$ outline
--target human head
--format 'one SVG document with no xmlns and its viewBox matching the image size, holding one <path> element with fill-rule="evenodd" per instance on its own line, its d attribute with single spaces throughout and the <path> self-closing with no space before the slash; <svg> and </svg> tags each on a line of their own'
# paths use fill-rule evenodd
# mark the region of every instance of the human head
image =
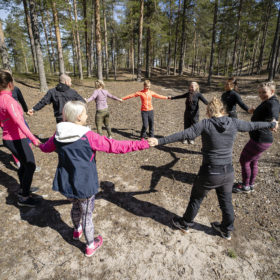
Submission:
<svg viewBox="0 0 280 280">
<path fill-rule="evenodd" d="M 236 78 L 235 77 L 231 77 L 226 81 L 232 83 L 233 85 L 233 89 L 236 91 L 238 91 L 238 83 Z"/>
<path fill-rule="evenodd" d="M 146 89 L 150 89 L 151 85 L 151 82 L 149 80 L 145 80 L 144 83 L 144 88 Z"/>
<path fill-rule="evenodd" d="M 259 87 L 259 96 L 262 101 L 264 101 L 270 98 L 274 95 L 276 88 L 276 86 L 274 82 L 272 81 L 264 83 L 262 83 Z"/>
<path fill-rule="evenodd" d="M 4 70 L 0 70 L 0 91 L 7 89 L 9 90 L 13 90 L 14 86 L 13 84 L 13 80 L 12 75 L 8 72 L 10 71 Z"/>
<path fill-rule="evenodd" d="M 59 82 L 63 84 L 65 84 L 70 87 L 71 85 L 71 79 L 68 75 L 64 74 L 61 74 L 59 78 Z"/>
<path fill-rule="evenodd" d="M 237 85 L 236 79 L 233 77 L 231 78 L 230 78 L 226 81 L 225 85 L 225 89 L 226 91 L 230 91 L 234 89 L 235 89 L 235 85 Z"/>
<path fill-rule="evenodd" d="M 101 80 L 97 80 L 95 83 L 95 88 L 97 89 L 101 88 L 104 89 L 105 85 L 105 83 Z"/>
<path fill-rule="evenodd" d="M 195 92 L 199 92 L 200 88 L 199 90 L 199 86 L 197 82 L 191 82 L 189 87 L 189 91 L 192 92 L 197 93 Z"/>
<path fill-rule="evenodd" d="M 221 101 L 218 97 L 214 97 L 209 103 L 207 106 L 207 114 L 209 118 L 214 117 L 218 117 L 224 114 L 224 109 L 223 105 Z"/>
<path fill-rule="evenodd" d="M 80 101 L 68 101 L 65 105 L 63 109 L 63 120 L 68 122 L 77 123 L 84 125 L 86 124 L 87 114 L 87 109 L 86 104 Z"/>
</svg>

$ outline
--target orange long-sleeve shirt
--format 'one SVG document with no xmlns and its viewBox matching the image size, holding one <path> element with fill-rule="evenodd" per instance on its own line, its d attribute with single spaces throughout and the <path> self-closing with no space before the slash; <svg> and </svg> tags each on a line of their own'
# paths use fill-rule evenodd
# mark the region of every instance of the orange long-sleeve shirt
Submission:
<svg viewBox="0 0 280 280">
<path fill-rule="evenodd" d="M 140 96 L 142 105 L 141 106 L 141 111 L 149 111 L 153 110 L 152 101 L 152 97 L 154 97 L 160 99 L 168 99 L 168 97 L 157 94 L 154 92 L 150 90 L 143 89 L 143 90 L 126 96 L 121 99 L 124 100 L 129 99 L 131 98 Z"/>
</svg>

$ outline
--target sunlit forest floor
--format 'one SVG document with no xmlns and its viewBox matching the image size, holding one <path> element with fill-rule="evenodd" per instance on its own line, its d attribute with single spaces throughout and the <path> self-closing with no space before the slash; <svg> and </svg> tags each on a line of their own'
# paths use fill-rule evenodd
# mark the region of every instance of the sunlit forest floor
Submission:
<svg viewBox="0 0 280 280">
<path fill-rule="evenodd" d="M 236 218 L 233 236 L 231 241 L 224 240 L 211 229 L 210 222 L 222 220 L 215 192 L 211 192 L 203 202 L 194 226 L 187 235 L 173 229 L 170 222 L 172 217 L 183 214 L 188 202 L 192 184 L 201 162 L 201 138 L 196 139 L 195 145 L 186 145 L 179 142 L 143 151 L 120 155 L 97 153 L 97 163 L 101 188 L 97 198 L 93 218 L 96 235 L 101 234 L 104 240 L 102 248 L 91 258 L 84 258 L 84 236 L 80 242 L 72 240 L 72 227 L 70 215 L 71 206 L 65 198 L 58 193 L 52 191 L 52 183 L 57 163 L 57 153 L 43 154 L 39 149 L 33 148 L 37 164 L 42 170 L 34 175 L 33 186 L 39 186 L 42 203 L 38 208 L 32 209 L 17 206 L 15 192 L 18 187 L 16 168 L 9 152 L 0 141 L 0 217 L 2 232 L 0 237 L 2 253 L 0 259 L 0 279 L 7 279 L 182 279 L 279 279 L 279 244 L 280 161 L 280 137 L 277 131 L 273 146 L 262 157 L 259 163 L 259 172 L 255 192 L 250 194 L 233 194 L 233 201 Z M 121 103 L 109 99 L 110 119 L 114 138 L 120 140 L 138 140 L 141 127 L 140 99 L 134 98 Z M 207 77 L 175 76 L 166 77 L 159 72 L 151 77 L 153 91 L 163 95 L 177 95 L 185 92 L 190 81 L 197 81 L 200 85 L 202 94 L 209 100 L 215 95 L 220 96 L 223 91 L 224 77 L 214 77 L 212 87 L 206 85 Z M 183 130 L 184 100 L 164 100 L 154 99 L 154 105 L 156 138 Z M 55 124 L 52 107 L 47 106 L 32 117 L 25 116 L 32 132 L 44 141 L 54 134 Z M 38 77 L 31 75 L 15 75 L 16 85 L 21 89 L 30 109 L 45 95 L 39 92 Z M 143 84 L 132 80 L 132 75 L 122 71 L 115 82 L 111 76 L 105 87 L 113 94 L 120 97 L 141 89 Z M 239 82 L 240 93 L 247 106 L 256 106 L 260 103 L 257 93 L 258 81 L 264 81 L 264 75 L 255 77 L 240 77 Z M 233 160 L 237 182 L 241 179 L 239 157 L 242 149 L 249 138 L 248 133 L 239 133 L 234 146 Z M 77 80 L 73 79 L 73 87 L 84 97 L 89 97 L 94 89 L 94 79 Z M 89 106 L 89 116 L 88 123 L 94 131 L 95 105 L 93 101 Z M 249 120 L 251 116 L 238 108 L 239 119 Z M 48 77 L 48 83 L 50 88 L 56 85 L 57 77 Z M 200 118 L 206 118 L 206 107 L 200 103 Z M 149 192 L 150 187 L 154 187 L 158 192 Z"/>
</svg>

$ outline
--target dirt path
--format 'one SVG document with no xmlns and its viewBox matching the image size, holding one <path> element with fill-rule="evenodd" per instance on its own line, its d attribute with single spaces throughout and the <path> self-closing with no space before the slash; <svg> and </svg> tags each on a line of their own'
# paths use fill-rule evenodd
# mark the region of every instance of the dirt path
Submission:
<svg viewBox="0 0 280 280">
<path fill-rule="evenodd" d="M 17 206 L 14 192 L 18 187 L 16 171 L 8 150 L 0 143 L 0 220 L 3 230 L 0 238 L 2 251 L 0 258 L 0 279 L 152 279 L 280 279 L 279 264 L 279 200 L 280 140 L 278 131 L 273 145 L 264 155 L 260 161 L 260 172 L 257 179 L 256 192 L 248 195 L 234 195 L 233 200 L 236 218 L 235 231 L 231 241 L 226 241 L 212 231 L 209 222 L 222 219 L 214 191 L 210 193 L 202 205 L 194 227 L 187 235 L 171 228 L 170 219 L 177 215 L 182 215 L 188 202 L 192 184 L 201 162 L 201 142 L 199 137 L 193 146 L 176 143 L 135 153 L 120 155 L 97 153 L 97 163 L 100 183 L 103 187 L 98 195 L 93 219 L 96 234 L 103 234 L 104 246 L 91 258 L 84 258 L 84 238 L 81 242 L 72 240 L 72 226 L 70 216 L 71 206 L 63 196 L 51 190 L 57 159 L 57 154 L 43 154 L 38 149 L 34 149 L 37 165 L 41 165 L 41 172 L 35 173 L 33 185 L 40 186 L 40 193 L 43 197 L 41 206 L 35 209 L 25 209 Z M 109 100 L 114 139 L 138 139 L 141 127 L 140 101 L 136 98 L 121 103 Z M 183 130 L 184 101 L 154 100 L 156 137 Z M 51 106 L 47 106 L 32 117 L 26 117 L 33 133 L 44 139 L 49 137 L 55 132 L 55 122 Z M 158 77 L 152 79 L 152 90 L 163 95 L 175 95 L 183 93 L 190 78 Z M 142 84 L 128 80 L 124 74 L 120 81 L 107 82 L 107 90 L 120 97 L 142 88 Z M 21 89 L 30 108 L 44 95 L 37 90 L 38 84 L 33 80 L 20 77 L 17 84 Z M 257 79 L 243 78 L 240 82 L 242 98 L 249 105 L 257 106 L 259 102 L 256 92 Z M 240 153 L 248 138 L 248 133 L 237 135 L 233 157 L 237 180 L 241 178 L 240 167 L 238 163 Z M 210 100 L 214 94 L 219 96 L 222 92 L 223 79 L 217 79 L 211 88 L 206 86 L 205 79 L 197 78 L 206 99 Z M 89 97 L 93 89 L 93 82 L 86 80 L 82 83 L 74 81 L 74 87 L 83 97 Z M 89 106 L 89 117 L 88 124 L 95 128 L 94 120 L 95 108 L 93 102 Z M 249 120 L 250 116 L 239 110 L 239 118 Z M 202 103 L 200 118 L 205 118 L 205 107 Z M 157 192 L 149 193 L 150 186 L 156 187 Z"/>
</svg>

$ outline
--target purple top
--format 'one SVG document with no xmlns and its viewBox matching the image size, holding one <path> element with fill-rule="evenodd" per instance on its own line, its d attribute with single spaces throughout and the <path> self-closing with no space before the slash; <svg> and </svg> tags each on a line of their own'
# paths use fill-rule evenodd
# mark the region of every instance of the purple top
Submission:
<svg viewBox="0 0 280 280">
<path fill-rule="evenodd" d="M 92 102 L 90 101 L 95 100 L 96 102 L 96 110 L 100 110 L 108 108 L 107 101 L 107 97 L 120 101 L 121 99 L 111 94 L 106 90 L 102 89 L 95 89 L 91 97 L 86 101 L 88 102 Z"/>
</svg>

